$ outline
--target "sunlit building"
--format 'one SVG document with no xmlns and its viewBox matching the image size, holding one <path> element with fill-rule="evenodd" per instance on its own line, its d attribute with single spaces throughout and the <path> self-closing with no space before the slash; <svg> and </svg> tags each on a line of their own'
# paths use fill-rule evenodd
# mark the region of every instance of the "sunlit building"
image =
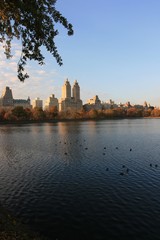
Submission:
<svg viewBox="0 0 160 240">
<path fill-rule="evenodd" d="M 54 97 L 56 96 L 53 94 L 46 100 L 45 105 L 45 109 L 48 110 L 52 107 L 57 107 L 58 110 L 59 108 L 58 99 Z"/>
<path fill-rule="evenodd" d="M 87 101 L 87 104 L 84 105 L 84 109 L 87 111 L 92 110 L 90 109 L 101 110 L 102 108 L 102 106 L 101 101 L 98 96 L 99 95 L 95 95 L 95 96 Z"/>
<path fill-rule="evenodd" d="M 37 98 L 33 100 L 32 105 L 33 108 L 42 108 L 43 110 L 43 100 L 41 100 L 38 96 Z"/>
<path fill-rule="evenodd" d="M 22 99 L 14 99 L 12 94 L 12 90 L 7 86 L 3 91 L 2 95 L 0 99 L 0 106 L 4 108 L 9 108 L 19 106 L 21 106 L 25 108 L 31 108 L 31 102 L 29 96 L 26 100 Z"/>
<path fill-rule="evenodd" d="M 59 101 L 59 111 L 75 110 L 76 111 L 81 109 L 82 107 L 82 100 L 80 98 L 80 88 L 78 83 L 76 79 L 75 81 L 72 88 L 72 97 L 71 94 L 71 87 L 70 83 L 67 79 L 62 87 L 62 97 Z"/>
<path fill-rule="evenodd" d="M 100 105 L 101 103 L 100 99 L 99 99 L 98 95 L 95 95 L 95 96 L 87 101 L 87 105 L 88 104 Z"/>
<path fill-rule="evenodd" d="M 102 109 L 104 110 L 117 108 L 121 106 L 122 108 L 123 106 L 124 105 L 120 103 L 119 105 L 115 103 L 111 98 L 109 101 L 105 102 L 102 103 Z"/>
<path fill-rule="evenodd" d="M 14 107 L 18 106 L 22 106 L 24 108 L 31 108 L 32 106 L 31 105 L 31 101 L 29 96 L 26 100 L 24 99 L 13 99 L 14 105 Z"/>
</svg>

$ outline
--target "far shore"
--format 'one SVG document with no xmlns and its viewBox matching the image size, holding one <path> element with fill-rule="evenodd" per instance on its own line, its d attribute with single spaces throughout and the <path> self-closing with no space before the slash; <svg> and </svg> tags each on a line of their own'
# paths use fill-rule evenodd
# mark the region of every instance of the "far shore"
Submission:
<svg viewBox="0 0 160 240">
<path fill-rule="evenodd" d="M 160 117 L 154 117 L 148 116 L 150 117 L 127 117 L 129 118 L 119 117 L 103 118 L 99 119 L 101 118 L 94 118 L 90 119 L 92 118 L 78 119 L 61 119 L 45 120 L 26 120 L 10 121 L 1 121 L 0 124 L 1 125 L 18 124 L 18 125 L 25 124 L 34 124 L 38 123 L 36 124 L 47 123 L 51 123 L 68 122 L 83 122 L 87 121 L 89 122 L 94 121 L 115 120 L 121 120 L 128 119 L 126 120 L 141 119 L 160 119 Z"/>
</svg>

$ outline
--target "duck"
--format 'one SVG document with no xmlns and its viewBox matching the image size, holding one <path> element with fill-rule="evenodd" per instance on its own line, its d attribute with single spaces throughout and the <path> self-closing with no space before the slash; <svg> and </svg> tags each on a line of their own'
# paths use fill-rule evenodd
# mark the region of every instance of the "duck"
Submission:
<svg viewBox="0 0 160 240">
<path fill-rule="evenodd" d="M 124 172 L 121 172 L 120 175 L 124 175 Z"/>
</svg>

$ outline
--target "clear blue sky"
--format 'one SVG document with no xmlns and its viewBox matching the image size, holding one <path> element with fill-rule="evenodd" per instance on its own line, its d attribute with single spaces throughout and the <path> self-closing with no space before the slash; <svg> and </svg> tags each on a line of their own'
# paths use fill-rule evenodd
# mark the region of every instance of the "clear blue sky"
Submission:
<svg viewBox="0 0 160 240">
<path fill-rule="evenodd" d="M 68 37 L 65 29 L 58 25 L 60 35 L 56 38 L 56 42 L 60 55 L 62 56 L 64 65 L 60 68 L 48 53 L 44 51 L 46 58 L 46 65 L 42 67 L 35 63 L 29 64 L 27 70 L 29 71 L 30 77 L 24 84 L 20 83 L 16 79 L 16 72 L 10 69 L 10 64 L 6 63 L 5 57 L 0 57 L 1 62 L 0 69 L 2 73 L 0 85 L 0 90 L 7 85 L 11 86 L 15 98 L 27 98 L 28 94 L 32 98 L 39 97 L 45 100 L 49 95 L 53 93 L 59 98 L 61 97 L 61 87 L 66 77 L 72 83 L 76 78 L 81 88 L 81 97 L 84 103 L 95 95 L 99 96 L 100 100 L 105 101 L 112 99 L 117 103 L 120 102 L 124 103 L 129 101 L 133 104 L 142 104 L 145 100 L 153 105 L 160 106 L 160 0 L 63 0 L 57 0 L 57 9 L 74 25 L 74 36 Z M 11 64 L 15 67 L 14 58 Z M 8 74 L 5 77 L 6 69 Z"/>
</svg>

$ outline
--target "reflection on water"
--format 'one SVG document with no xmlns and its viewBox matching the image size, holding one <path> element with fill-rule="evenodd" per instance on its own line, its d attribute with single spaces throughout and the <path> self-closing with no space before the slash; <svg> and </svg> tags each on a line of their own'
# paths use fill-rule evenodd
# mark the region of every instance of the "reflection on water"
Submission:
<svg viewBox="0 0 160 240">
<path fill-rule="evenodd" d="M 159 227 L 160 197 L 160 123 L 159 119 L 141 119 L 139 120 L 93 121 L 87 122 L 72 122 L 49 124 L 14 125 L 0 126 L 0 202 L 10 210 L 23 221 L 50 238 L 62 240 L 67 239 L 75 240 L 96 239 L 159 239 L 160 233 Z"/>
</svg>

